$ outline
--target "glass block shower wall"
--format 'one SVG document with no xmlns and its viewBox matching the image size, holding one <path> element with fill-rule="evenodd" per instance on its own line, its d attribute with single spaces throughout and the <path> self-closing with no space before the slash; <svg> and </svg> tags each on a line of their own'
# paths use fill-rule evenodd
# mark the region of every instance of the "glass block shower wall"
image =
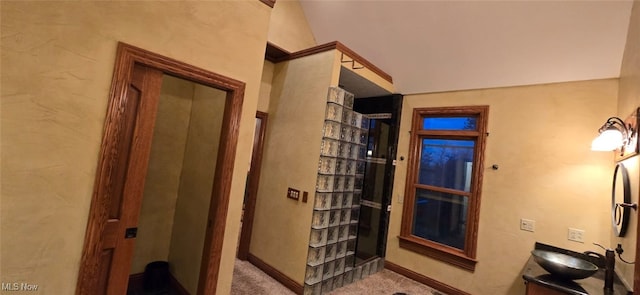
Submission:
<svg viewBox="0 0 640 295">
<path fill-rule="evenodd" d="M 354 95 L 338 87 L 330 87 L 328 93 L 316 188 L 305 280 L 304 295 L 323 294 L 363 278 L 378 271 L 382 265 L 382 259 L 377 259 L 355 267 L 356 262 L 355 255 L 360 206 L 360 199 L 364 177 L 367 139 L 369 122 L 369 118 L 352 110 Z"/>
</svg>

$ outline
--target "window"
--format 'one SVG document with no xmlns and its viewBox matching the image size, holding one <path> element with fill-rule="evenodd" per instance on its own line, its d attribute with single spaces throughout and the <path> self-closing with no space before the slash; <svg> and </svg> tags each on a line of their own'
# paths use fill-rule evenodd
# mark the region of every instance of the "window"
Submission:
<svg viewBox="0 0 640 295">
<path fill-rule="evenodd" d="M 423 108 L 414 110 L 412 123 L 406 187 L 400 238 L 400 247 L 435 258 L 462 268 L 473 271 L 476 263 L 476 248 L 484 151 L 488 110 L 488 106 L 470 106 L 463 107 Z"/>
</svg>

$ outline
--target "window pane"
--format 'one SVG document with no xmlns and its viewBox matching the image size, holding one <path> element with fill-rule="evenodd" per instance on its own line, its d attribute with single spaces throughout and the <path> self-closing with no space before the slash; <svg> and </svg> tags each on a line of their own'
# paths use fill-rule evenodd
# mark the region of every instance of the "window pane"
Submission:
<svg viewBox="0 0 640 295">
<path fill-rule="evenodd" d="M 466 226 L 466 219 L 468 207 L 468 197 L 420 189 L 417 189 L 414 213 L 413 235 L 456 248 L 464 250 Z"/>
<path fill-rule="evenodd" d="M 429 117 L 427 118 L 423 118 L 423 129 L 426 130 L 477 130 L 477 121 L 476 117 Z"/>
<path fill-rule="evenodd" d="M 475 140 L 454 140 L 432 139 L 422 139 L 421 154 L 418 175 L 418 182 L 422 184 L 454 189 L 469 192 L 471 185 L 471 175 L 474 152 Z"/>
</svg>

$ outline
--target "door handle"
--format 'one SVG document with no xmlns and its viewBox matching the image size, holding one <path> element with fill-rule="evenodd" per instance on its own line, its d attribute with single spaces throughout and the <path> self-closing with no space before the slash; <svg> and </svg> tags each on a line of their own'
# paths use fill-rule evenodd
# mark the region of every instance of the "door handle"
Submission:
<svg viewBox="0 0 640 295">
<path fill-rule="evenodd" d="M 137 234 L 137 232 L 138 228 L 136 227 L 132 228 L 127 228 L 125 231 L 125 239 L 136 238 Z"/>
</svg>

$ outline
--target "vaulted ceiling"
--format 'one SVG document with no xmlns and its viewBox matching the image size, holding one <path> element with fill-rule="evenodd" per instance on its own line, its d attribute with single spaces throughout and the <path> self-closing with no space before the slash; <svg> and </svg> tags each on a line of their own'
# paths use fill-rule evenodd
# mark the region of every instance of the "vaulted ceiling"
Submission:
<svg viewBox="0 0 640 295">
<path fill-rule="evenodd" d="M 552 1 L 533 0 L 489 1 L 478 0 L 464 1 L 423 1 L 301 0 L 301 4 L 318 44 L 338 40 L 391 75 L 398 92 L 407 94 L 524 85 L 619 77 L 633 1 L 623 0 L 582 1 L 578 0 Z"/>
</svg>

